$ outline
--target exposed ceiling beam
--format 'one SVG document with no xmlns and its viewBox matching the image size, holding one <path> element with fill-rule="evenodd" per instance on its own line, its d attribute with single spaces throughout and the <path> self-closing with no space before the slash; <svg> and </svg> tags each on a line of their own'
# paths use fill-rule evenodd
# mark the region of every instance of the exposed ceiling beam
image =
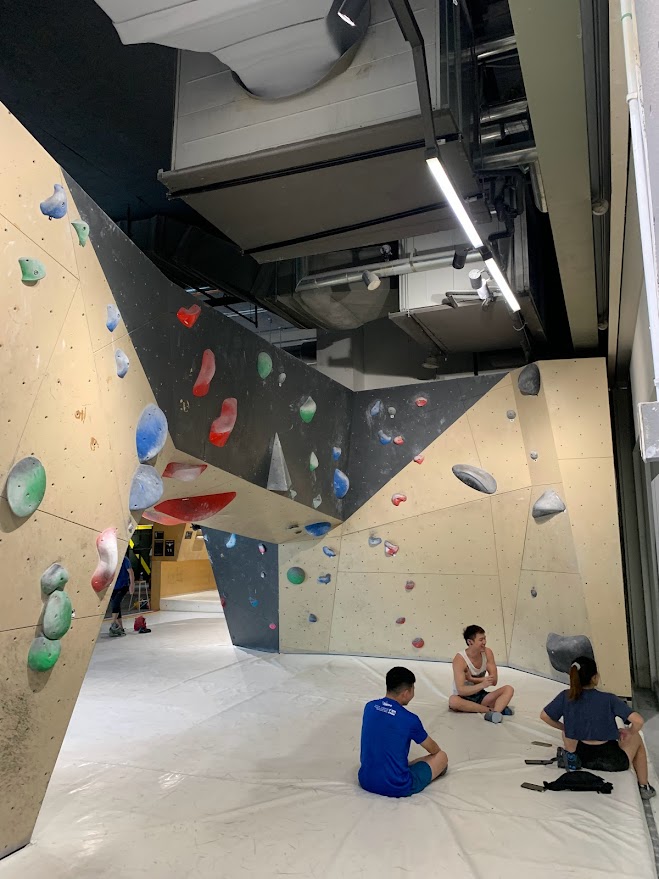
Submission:
<svg viewBox="0 0 659 879">
<path fill-rule="evenodd" d="M 524 82 L 545 189 L 560 274 L 573 344 L 578 349 L 595 348 L 598 341 L 596 291 L 585 91 L 580 9 L 576 0 L 509 0 Z"/>
</svg>

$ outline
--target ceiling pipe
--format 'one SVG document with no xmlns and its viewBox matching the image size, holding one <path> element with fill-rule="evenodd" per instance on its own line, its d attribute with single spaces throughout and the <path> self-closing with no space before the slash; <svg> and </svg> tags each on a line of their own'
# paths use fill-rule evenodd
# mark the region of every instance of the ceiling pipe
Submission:
<svg viewBox="0 0 659 879">
<path fill-rule="evenodd" d="M 480 115 L 480 121 L 482 125 L 514 117 L 528 114 L 528 103 L 526 99 L 511 101 L 496 105 L 489 106 L 482 111 Z"/>
<path fill-rule="evenodd" d="M 499 150 L 490 154 L 484 155 L 480 161 L 479 170 L 508 169 L 523 165 L 530 165 L 538 160 L 538 156 L 536 146 L 530 147 L 514 148 Z"/>
<path fill-rule="evenodd" d="M 517 47 L 516 37 L 513 35 L 482 43 L 476 46 L 475 51 L 477 61 L 482 62 L 491 60 L 509 52 L 516 51 Z"/>
<path fill-rule="evenodd" d="M 529 124 L 527 120 L 513 120 L 482 126 L 480 130 L 480 140 L 481 144 L 492 143 L 497 142 L 507 137 L 519 135 L 528 135 L 530 128 Z"/>
</svg>

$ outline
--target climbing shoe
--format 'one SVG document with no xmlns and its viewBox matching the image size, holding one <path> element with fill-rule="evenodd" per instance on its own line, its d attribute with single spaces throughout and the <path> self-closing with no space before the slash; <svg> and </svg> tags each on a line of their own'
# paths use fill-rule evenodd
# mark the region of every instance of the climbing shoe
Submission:
<svg viewBox="0 0 659 879">
<path fill-rule="evenodd" d="M 493 723 L 497 724 L 502 722 L 503 716 L 500 712 L 494 711 L 488 711 L 484 716 L 484 720 Z"/>
<path fill-rule="evenodd" d="M 656 790 L 649 784 L 641 785 L 640 783 L 638 786 L 640 795 L 643 800 L 647 800 L 651 799 L 656 796 Z"/>
</svg>

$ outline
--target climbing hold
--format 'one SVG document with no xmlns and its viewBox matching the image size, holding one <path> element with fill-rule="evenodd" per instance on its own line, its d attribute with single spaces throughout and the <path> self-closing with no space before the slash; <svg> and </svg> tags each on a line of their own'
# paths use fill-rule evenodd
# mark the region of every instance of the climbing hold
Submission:
<svg viewBox="0 0 659 879">
<path fill-rule="evenodd" d="M 389 541 L 385 541 L 385 555 L 391 557 L 396 555 L 399 550 L 399 546 L 396 545 Z"/>
<path fill-rule="evenodd" d="M 311 452 L 309 460 L 309 468 L 312 473 L 319 467 L 319 462 L 315 452 Z"/>
<path fill-rule="evenodd" d="M 534 587 L 532 587 L 530 591 L 533 598 L 536 598 L 538 593 L 537 594 L 537 589 Z"/>
<path fill-rule="evenodd" d="M 41 588 L 44 594 L 49 595 L 55 591 L 64 589 L 69 579 L 69 573 L 62 565 L 55 563 L 49 566 L 43 573 L 41 577 Z"/>
<path fill-rule="evenodd" d="M 96 592 L 100 592 L 109 586 L 113 581 L 118 563 L 117 529 L 111 527 L 104 530 L 96 539 L 96 544 L 99 560 L 91 579 L 91 583 L 92 587 Z"/>
<path fill-rule="evenodd" d="M 136 429 L 136 446 L 139 463 L 145 463 L 155 458 L 163 448 L 167 439 L 168 429 L 167 419 L 163 411 L 154 404 L 148 404 L 143 410 L 139 418 Z"/>
<path fill-rule="evenodd" d="M 388 413 L 391 419 L 392 418 L 393 419 L 395 417 L 396 413 L 396 409 L 393 407 L 388 407 Z"/>
<path fill-rule="evenodd" d="M 317 577 L 317 582 L 320 584 L 326 585 L 330 583 L 331 581 L 331 575 L 328 573 Z"/>
<path fill-rule="evenodd" d="M 452 471 L 458 479 L 471 488 L 483 493 L 494 494 L 497 489 L 497 483 L 493 476 L 484 470 L 476 466 L 459 464 L 452 467 Z"/>
<path fill-rule="evenodd" d="M 593 649 L 589 638 L 585 635 L 574 635 L 562 636 L 555 633 L 549 633 L 546 644 L 549 661 L 554 669 L 569 675 L 572 662 L 579 656 L 586 656 L 594 659 Z"/>
<path fill-rule="evenodd" d="M 33 258 L 19 258 L 19 263 L 21 270 L 23 282 L 30 283 L 38 281 L 42 279 L 46 276 L 46 270 L 44 265 L 40 260 Z"/>
<path fill-rule="evenodd" d="M 71 223 L 77 234 L 80 246 L 84 247 L 89 237 L 90 228 L 88 224 L 81 220 L 75 220 Z"/>
<path fill-rule="evenodd" d="M 230 549 L 235 547 L 237 540 L 237 535 L 234 533 L 232 533 L 227 540 L 225 544 L 226 548 Z"/>
<path fill-rule="evenodd" d="M 418 637 L 414 639 L 413 638 L 412 644 L 415 648 L 419 649 L 424 647 L 424 642 L 423 638 Z"/>
<path fill-rule="evenodd" d="M 539 456 L 537 451 L 532 450 L 530 453 L 530 458 L 535 461 L 539 459 L 538 458 Z"/>
<path fill-rule="evenodd" d="M 332 457 L 334 461 L 338 461 L 340 458 L 342 453 L 342 449 L 340 447 L 334 446 L 332 450 Z"/>
<path fill-rule="evenodd" d="M 227 603 L 227 598 L 225 594 L 220 594 L 220 600 L 222 608 L 225 608 Z"/>
<path fill-rule="evenodd" d="M 420 454 L 413 458 L 413 461 L 418 464 L 422 464 L 425 460 L 424 455 Z"/>
<path fill-rule="evenodd" d="M 428 401 L 426 397 L 424 396 L 418 396 L 414 401 L 415 405 L 420 408 L 425 407 Z"/>
<path fill-rule="evenodd" d="M 121 316 L 119 311 L 115 304 L 108 304 L 106 307 L 106 326 L 109 332 L 113 332 L 119 324 Z"/>
<path fill-rule="evenodd" d="M 382 445 L 386 445 L 392 443 L 392 437 L 384 432 L 383 430 L 379 430 L 378 433 L 379 440 Z"/>
<path fill-rule="evenodd" d="M 393 442 L 396 445 L 400 445 L 404 444 L 404 439 L 401 435 L 397 435 L 399 436 L 394 437 Z"/>
<path fill-rule="evenodd" d="M 62 184 L 55 183 L 53 194 L 40 203 L 40 209 L 42 213 L 50 219 L 61 219 L 67 214 L 67 196 Z"/>
<path fill-rule="evenodd" d="M 269 624 L 269 629 L 272 630 L 276 630 L 277 627 L 276 624 L 272 623 Z"/>
<path fill-rule="evenodd" d="M 318 619 L 316 615 L 312 613 L 310 613 L 308 617 L 309 624 L 310 623 L 315 623 L 319 620 Z"/>
<path fill-rule="evenodd" d="M 307 533 L 315 537 L 321 537 L 328 533 L 332 527 L 331 523 L 327 522 L 317 522 L 319 523 L 314 523 L 304 526 Z"/>
<path fill-rule="evenodd" d="M 368 543 L 369 547 L 375 547 L 382 543 L 382 539 L 374 535 L 370 535 L 368 539 Z"/>
<path fill-rule="evenodd" d="M 509 409 L 506 414 L 508 419 L 508 420 L 513 421 L 515 420 L 517 414 L 515 410 Z"/>
<path fill-rule="evenodd" d="M 162 475 L 165 478 L 172 478 L 186 482 L 191 482 L 198 478 L 207 468 L 207 464 L 180 463 L 174 462 L 170 462 L 166 467 Z"/>
<path fill-rule="evenodd" d="M 280 440 L 277 432 L 274 437 L 272 452 L 267 485 L 267 490 L 274 491 L 285 492 L 290 490 L 292 482 L 284 456 Z"/>
<path fill-rule="evenodd" d="M 30 669 L 40 672 L 49 670 L 54 666 L 59 658 L 61 651 L 61 643 L 56 640 L 49 640 L 43 636 L 39 636 L 33 640 L 29 650 L 27 663 Z"/>
<path fill-rule="evenodd" d="M 273 368 L 273 364 L 271 356 L 266 352 L 259 352 L 257 359 L 257 371 L 261 379 L 265 380 L 270 374 Z"/>
<path fill-rule="evenodd" d="M 406 618 L 404 617 L 400 617 L 396 619 L 396 624 L 401 625 L 405 623 L 406 622 Z"/>
<path fill-rule="evenodd" d="M 331 548 L 327 546 L 323 546 L 322 550 L 325 555 L 330 558 L 334 558 L 336 556 L 336 552 Z"/>
<path fill-rule="evenodd" d="M 299 413 L 302 421 L 308 424 L 312 421 L 316 412 L 317 408 L 316 404 L 312 397 L 309 396 L 299 408 Z"/>
<path fill-rule="evenodd" d="M 265 555 L 267 551 L 266 547 L 263 543 L 259 543 L 258 546 L 258 550 L 261 555 Z"/>
<path fill-rule="evenodd" d="M 192 392 L 194 396 L 199 397 L 206 396 L 209 390 L 211 381 L 216 371 L 216 365 L 214 352 L 210 349 L 205 349 L 202 356 L 202 361 L 199 373 L 193 387 Z"/>
<path fill-rule="evenodd" d="M 279 387 L 281 387 L 285 381 L 287 377 L 285 373 L 280 373 L 278 377 L 278 383 Z"/>
<path fill-rule="evenodd" d="M 72 616 L 72 605 L 69 596 L 63 591 L 55 591 L 50 596 L 46 604 L 42 623 L 43 633 L 46 638 L 52 641 L 59 641 L 67 632 L 71 626 Z"/>
<path fill-rule="evenodd" d="M 334 470 L 333 485 L 335 496 L 339 499 L 344 498 L 348 491 L 350 486 L 349 479 L 345 473 L 339 469 Z"/>
<path fill-rule="evenodd" d="M 379 417 L 382 411 L 383 405 L 381 400 L 377 400 L 370 406 L 369 413 L 370 417 L 374 418 Z"/>
<path fill-rule="evenodd" d="M 155 506 L 156 510 L 171 516 L 183 522 L 197 522 L 211 517 L 220 512 L 234 500 L 237 492 L 225 492 L 206 495 L 165 500 Z"/>
<path fill-rule="evenodd" d="M 264 571 L 261 571 L 260 573 L 260 577 L 263 579 L 265 579 L 266 575 Z"/>
<path fill-rule="evenodd" d="M 177 317 L 181 324 L 187 328 L 192 328 L 197 321 L 201 313 L 201 308 L 197 303 L 187 308 L 183 307 L 179 308 L 177 312 Z"/>
<path fill-rule="evenodd" d="M 295 585 L 301 585 L 305 581 L 306 577 L 306 573 L 300 566 L 294 566 L 289 568 L 287 572 L 287 578 L 289 582 Z"/>
<path fill-rule="evenodd" d="M 253 597 L 249 597 L 249 602 L 252 607 L 257 607 L 259 602 L 257 598 Z"/>
<path fill-rule="evenodd" d="M 400 493 L 396 493 L 392 495 L 391 501 L 393 505 L 397 507 L 403 502 L 407 501 L 407 495 Z"/>
<path fill-rule="evenodd" d="M 152 508 L 144 511 L 142 514 L 142 518 L 148 521 L 168 526 L 172 526 L 184 524 L 181 520 L 165 514 Z"/>
<path fill-rule="evenodd" d="M 148 509 L 156 504 L 163 495 L 164 489 L 162 480 L 158 473 L 152 465 L 140 464 L 135 471 L 131 484 L 129 498 L 129 510 L 134 511 Z"/>
<path fill-rule="evenodd" d="M 315 496 L 312 501 L 312 505 L 314 509 L 318 509 L 322 503 L 322 497 L 319 493 L 319 495 Z"/>
<path fill-rule="evenodd" d="M 549 489 L 542 494 L 534 504 L 532 510 L 532 518 L 537 519 L 563 512 L 566 508 L 564 503 L 556 491 Z"/>
<path fill-rule="evenodd" d="M 541 377 L 539 368 L 536 363 L 531 363 L 522 369 L 518 377 L 518 387 L 522 395 L 530 396 L 534 396 L 538 395 L 541 385 Z"/>
<path fill-rule="evenodd" d="M 415 587 L 415 581 L 411 580 L 407 580 L 405 586 L 405 590 L 408 591 L 412 591 Z"/>
<path fill-rule="evenodd" d="M 114 354 L 115 358 L 117 376 L 122 379 L 127 374 L 130 364 L 129 358 L 122 349 L 116 349 Z"/>
<path fill-rule="evenodd" d="M 210 428 L 209 435 L 209 441 L 216 446 L 221 448 L 225 446 L 235 426 L 237 415 L 237 398 L 226 398 L 222 404 L 220 416 L 214 420 Z"/>
<path fill-rule="evenodd" d="M 8 475 L 6 483 L 7 499 L 11 511 L 19 518 L 26 518 L 36 511 L 43 499 L 46 488 L 46 472 L 40 460 L 32 456 L 28 456 L 17 462 L 12 468 Z"/>
</svg>

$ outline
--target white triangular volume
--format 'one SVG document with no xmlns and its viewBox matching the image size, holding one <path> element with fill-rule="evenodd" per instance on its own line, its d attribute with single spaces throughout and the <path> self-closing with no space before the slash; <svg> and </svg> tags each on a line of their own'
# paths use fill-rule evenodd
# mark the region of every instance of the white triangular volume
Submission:
<svg viewBox="0 0 659 879">
<path fill-rule="evenodd" d="M 292 481 L 286 464 L 280 440 L 277 433 L 275 434 L 267 486 L 267 490 L 285 492 L 291 488 Z"/>
</svg>

